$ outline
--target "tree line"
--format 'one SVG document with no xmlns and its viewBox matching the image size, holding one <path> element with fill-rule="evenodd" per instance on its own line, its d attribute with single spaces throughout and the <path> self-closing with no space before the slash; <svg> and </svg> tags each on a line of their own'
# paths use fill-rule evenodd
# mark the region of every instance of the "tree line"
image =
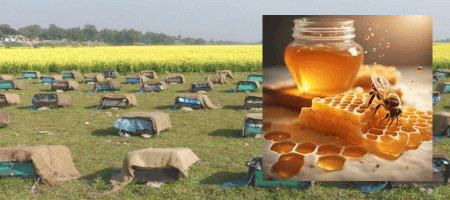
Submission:
<svg viewBox="0 0 450 200">
<path fill-rule="evenodd" d="M 48 28 L 42 28 L 38 25 L 31 25 L 20 28 L 16 30 L 12 28 L 7 24 L 0 24 L 0 39 L 5 35 L 22 35 L 32 39 L 37 38 L 40 40 L 56 40 L 65 39 L 69 41 L 85 42 L 86 41 L 97 41 L 106 43 L 110 45 L 136 45 L 140 44 L 151 45 L 172 45 L 181 43 L 191 45 L 214 44 L 250 44 L 247 43 L 223 40 L 216 41 L 212 40 L 207 41 L 201 38 L 182 37 L 181 35 L 175 36 L 170 36 L 163 33 L 156 33 L 148 31 L 144 33 L 133 29 L 114 30 L 110 29 L 97 30 L 95 26 L 91 24 L 87 24 L 82 28 L 78 27 L 65 29 L 51 23 Z M 262 40 L 261 42 L 253 43 L 251 44 L 262 44 Z"/>
</svg>

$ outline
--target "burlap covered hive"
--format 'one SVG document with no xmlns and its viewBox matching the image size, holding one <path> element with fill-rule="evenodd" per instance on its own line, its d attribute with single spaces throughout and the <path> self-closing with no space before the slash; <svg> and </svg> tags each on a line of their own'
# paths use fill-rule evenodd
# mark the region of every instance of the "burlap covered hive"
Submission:
<svg viewBox="0 0 450 200">
<path fill-rule="evenodd" d="M 141 75 L 145 76 L 149 79 L 156 79 L 158 78 L 156 72 L 152 70 L 148 70 L 144 71 L 141 71 L 140 74 Z"/>
<path fill-rule="evenodd" d="M 160 132 L 172 127 L 169 115 L 165 113 L 157 112 L 156 112 L 155 112 L 133 111 L 135 112 L 129 112 L 121 116 L 121 117 L 130 118 L 140 118 L 152 121 L 153 127 L 155 133 L 160 133 Z"/>
<path fill-rule="evenodd" d="M 449 132 L 450 134 L 450 130 L 446 130 L 449 128 L 450 128 L 450 113 L 443 111 L 432 114 L 434 115 L 433 116 L 433 136 L 439 136 L 448 135 Z"/>
<path fill-rule="evenodd" d="M 218 109 L 222 108 L 222 106 L 218 106 L 214 105 L 210 99 L 209 99 L 207 95 L 197 94 L 189 94 L 181 93 L 183 94 L 178 94 L 177 97 L 182 97 L 192 99 L 196 99 L 200 101 L 202 105 L 203 108 L 214 109 Z M 179 102 L 175 101 L 175 106 L 180 107 L 184 107 L 176 104 Z"/>
<path fill-rule="evenodd" d="M 94 83 L 95 82 L 103 82 L 105 78 L 104 77 L 102 74 L 97 74 L 92 73 L 88 74 L 84 74 L 84 78 L 85 80 L 83 81 L 87 82 L 86 78 L 87 79 L 95 79 Z"/>
<path fill-rule="evenodd" d="M 179 74 L 168 74 L 167 79 L 166 77 L 165 82 L 169 84 L 170 83 L 185 83 L 186 81 L 185 77 L 183 76 L 185 75 Z"/>
<path fill-rule="evenodd" d="M 229 70 L 217 70 L 216 73 L 218 75 L 225 75 L 226 77 L 230 77 L 230 78 L 234 79 L 234 77 L 231 71 Z"/>
<path fill-rule="evenodd" d="M 71 75 L 73 78 L 74 79 L 78 82 L 81 83 L 84 81 L 84 77 L 83 76 L 80 72 L 72 70 L 73 71 L 63 71 L 61 72 L 61 76 L 63 76 L 63 74 L 71 74 Z"/>
<path fill-rule="evenodd" d="M 9 94 L 3 93 L 1 94 L 0 95 L 0 104 L 8 105 L 19 104 L 20 102 L 20 96 L 17 94 Z"/>
<path fill-rule="evenodd" d="M 180 174 L 185 177 L 188 177 L 188 170 L 190 166 L 199 160 L 196 154 L 189 148 L 149 148 L 130 152 L 129 152 L 123 162 L 122 168 L 119 174 L 111 178 L 111 183 L 114 187 L 112 190 L 101 193 L 91 193 L 89 197 L 99 197 L 115 193 L 128 184 L 137 178 L 136 174 L 138 170 L 141 171 L 141 175 L 146 173 L 151 174 L 153 169 L 175 168 L 179 170 Z M 148 181 L 162 181 L 160 176 L 152 176 L 154 177 L 147 180 Z M 161 177 L 165 179 L 169 177 Z"/>
<path fill-rule="evenodd" d="M 311 107 L 302 109 L 300 116 L 292 123 L 265 121 L 263 126 L 264 142 L 264 158 L 267 163 L 264 167 L 267 173 L 282 180 L 295 180 L 301 176 L 306 177 L 314 177 L 310 174 L 301 173 L 316 168 L 328 171 L 335 171 L 344 170 L 345 163 L 352 161 L 352 168 L 357 160 L 361 158 L 360 171 L 369 170 L 362 166 L 369 156 L 374 157 L 384 165 L 381 171 L 390 169 L 394 171 L 398 169 L 403 161 L 401 155 L 410 150 L 418 150 L 422 142 L 432 140 L 432 111 L 420 111 L 411 107 L 403 108 L 403 114 L 399 119 L 398 125 L 395 120 L 387 130 L 386 120 L 382 120 L 388 112 L 381 107 L 374 116 L 375 107 L 380 101 L 376 100 L 368 107 L 368 102 L 370 97 L 369 93 L 359 93 L 350 91 L 345 93 L 330 97 L 313 99 Z M 353 177 L 360 180 L 371 180 L 379 178 L 383 179 L 400 180 L 408 178 L 401 174 L 385 176 L 375 171 L 379 166 L 371 173 L 357 174 L 347 177 L 334 177 L 324 174 L 318 175 L 316 180 L 327 177 L 331 180 L 347 180 Z M 420 170 L 426 169 L 431 171 L 431 163 L 419 163 L 415 166 L 409 166 L 411 170 L 415 169 Z M 425 153 L 417 155 L 426 158 L 432 158 Z M 419 177 L 423 180 L 431 179 L 426 175 Z M 418 177 L 411 177 L 411 180 L 417 180 Z M 308 157 L 308 166 L 304 161 Z M 346 171 L 352 171 L 347 167 Z M 339 176 L 345 176 L 344 172 Z"/>
<path fill-rule="evenodd" d="M 215 75 L 211 75 L 206 78 L 206 81 L 211 82 L 215 84 L 227 84 L 228 82 L 226 80 L 226 76 L 224 75 L 217 74 Z"/>
<path fill-rule="evenodd" d="M 77 179 L 82 176 L 76 169 L 74 165 L 68 148 L 63 146 L 57 145 L 42 145 L 40 146 L 20 146 L 12 147 L 0 148 L 0 162 L 24 162 L 31 161 L 35 167 L 36 173 L 40 176 L 44 183 L 52 185 L 52 184 L 56 184 L 60 181 L 63 181 Z"/>
</svg>

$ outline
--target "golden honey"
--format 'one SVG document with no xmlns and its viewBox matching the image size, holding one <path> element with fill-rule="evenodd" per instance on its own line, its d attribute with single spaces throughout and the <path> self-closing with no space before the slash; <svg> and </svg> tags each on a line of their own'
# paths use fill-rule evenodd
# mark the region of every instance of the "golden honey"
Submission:
<svg viewBox="0 0 450 200">
<path fill-rule="evenodd" d="M 288 46 L 285 52 L 285 62 L 287 66 L 294 78 L 301 93 L 302 93 L 306 96 L 327 96 L 347 91 L 351 87 L 360 67 L 363 62 L 363 54 L 360 52 L 354 52 L 353 56 L 348 50 L 341 50 L 330 48 L 326 48 L 312 49 L 308 47 L 304 47 Z"/>
<path fill-rule="evenodd" d="M 329 96 L 341 93 L 350 89 L 357 74 L 359 69 L 363 63 L 363 58 L 364 52 L 361 46 L 352 39 L 355 37 L 353 24 L 353 20 L 335 19 L 324 17 L 306 18 L 294 20 L 295 25 L 293 36 L 294 40 L 289 44 L 285 50 L 284 55 L 285 64 L 292 75 L 302 96 L 308 98 Z"/>
</svg>

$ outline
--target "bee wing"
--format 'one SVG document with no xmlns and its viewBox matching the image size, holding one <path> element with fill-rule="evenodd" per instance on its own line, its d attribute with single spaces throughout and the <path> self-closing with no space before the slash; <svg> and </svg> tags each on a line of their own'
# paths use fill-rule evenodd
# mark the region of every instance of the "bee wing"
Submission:
<svg viewBox="0 0 450 200">
<path fill-rule="evenodd" d="M 378 74 L 372 74 L 371 79 L 373 84 L 375 88 L 381 96 L 382 99 L 385 99 L 389 93 L 390 89 L 390 85 L 389 83 L 385 77 Z"/>
</svg>

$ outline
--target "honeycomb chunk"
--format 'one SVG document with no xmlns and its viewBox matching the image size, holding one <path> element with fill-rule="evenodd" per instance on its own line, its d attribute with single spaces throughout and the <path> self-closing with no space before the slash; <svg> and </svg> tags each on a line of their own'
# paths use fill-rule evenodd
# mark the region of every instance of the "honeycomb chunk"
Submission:
<svg viewBox="0 0 450 200">
<path fill-rule="evenodd" d="M 328 155 L 324 156 L 321 156 L 318 161 L 317 164 L 317 166 L 323 169 L 330 171 L 338 170 L 342 169 L 346 160 L 345 158 L 339 155 Z"/>
<path fill-rule="evenodd" d="M 285 132 L 277 131 L 272 131 L 274 132 L 270 132 L 264 135 L 264 138 L 267 140 L 272 140 L 276 142 L 279 141 L 281 141 L 289 139 L 291 137 L 289 133 Z"/>
<path fill-rule="evenodd" d="M 278 153 L 283 154 L 291 152 L 294 149 L 295 143 L 288 141 L 283 141 L 285 142 L 274 143 L 270 148 L 270 150 L 274 151 Z"/>
<path fill-rule="evenodd" d="M 332 97 L 322 98 L 317 98 L 313 99 L 312 107 L 308 108 L 303 108 L 300 116 L 300 120 L 304 127 L 315 130 L 322 133 L 347 140 L 347 141 L 358 145 L 362 145 L 364 139 L 361 133 L 361 130 L 366 131 L 376 124 L 386 115 L 386 111 L 381 106 L 375 114 L 375 108 L 378 101 L 375 99 L 369 107 L 368 104 L 370 97 L 369 93 L 360 93 L 349 91 Z"/>
<path fill-rule="evenodd" d="M 318 151 L 317 149 L 317 154 L 319 155 L 336 154 L 340 154 L 341 150 L 341 147 L 334 145 L 322 145 L 324 146 L 319 146 Z"/>
<path fill-rule="evenodd" d="M 304 156 L 293 153 L 288 153 L 290 154 L 285 154 L 280 156 L 276 163 L 272 166 L 271 171 L 271 172 L 279 175 L 283 177 L 290 177 L 298 174 L 300 170 L 304 163 Z"/>
<path fill-rule="evenodd" d="M 306 143 L 302 143 L 298 145 L 295 149 L 296 152 L 303 154 L 311 153 L 315 151 L 316 147 L 317 146 L 313 143 L 308 142 Z"/>
<path fill-rule="evenodd" d="M 344 147 L 344 149 L 342 153 L 343 156 L 348 157 L 356 158 L 364 156 L 367 152 L 365 149 L 359 146 L 347 146 L 349 147 Z"/>
</svg>

